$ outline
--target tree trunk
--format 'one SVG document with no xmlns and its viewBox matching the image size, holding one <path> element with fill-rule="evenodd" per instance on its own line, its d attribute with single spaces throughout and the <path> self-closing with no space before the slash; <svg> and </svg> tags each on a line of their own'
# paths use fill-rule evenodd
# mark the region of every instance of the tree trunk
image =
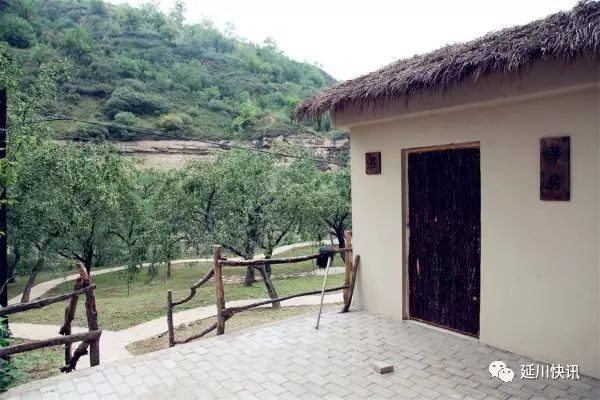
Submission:
<svg viewBox="0 0 600 400">
<path fill-rule="evenodd" d="M 268 291 L 269 296 L 272 300 L 278 298 L 278 297 L 277 293 L 268 273 L 267 274 L 266 269 L 264 266 L 258 268 L 266 287 Z M 276 308 L 280 307 L 280 302 L 274 302 L 272 306 Z"/>
<path fill-rule="evenodd" d="M 35 282 L 35 279 L 38 273 L 38 269 L 36 266 L 31 272 L 29 276 L 28 280 L 23 290 L 23 291 L 20 303 L 25 303 L 29 302 L 30 298 L 30 293 L 33 286 Z"/>
<path fill-rule="evenodd" d="M 166 276 L 167 278 L 171 278 L 172 260 L 169 258 L 167 262 L 167 271 Z"/>
<path fill-rule="evenodd" d="M 15 271 L 17 268 L 20 262 L 21 258 L 21 254 L 18 248 L 14 248 L 13 250 L 14 258 L 12 262 L 8 265 L 8 276 L 9 278 L 8 283 L 14 283 L 16 282 Z"/>
<path fill-rule="evenodd" d="M 271 265 L 270 263 L 265 263 L 265 270 L 269 278 L 270 277 L 271 277 L 272 270 Z M 272 251 L 274 250 L 269 250 L 265 252 L 265 259 L 267 260 L 271 258 L 272 258 Z"/>
<path fill-rule="evenodd" d="M 89 277 L 90 275 L 93 262 L 93 257 L 94 253 L 93 249 L 87 249 L 85 253 L 85 257 L 84 266 L 85 267 L 88 274 Z"/>
<path fill-rule="evenodd" d="M 344 237 L 345 230 L 343 224 L 340 224 L 335 230 L 335 235 L 338 240 L 339 248 L 345 248 L 346 243 L 345 240 L 345 235 Z M 338 252 L 341 258 L 345 263 L 345 252 L 341 251 L 343 252 Z"/>
<path fill-rule="evenodd" d="M 251 287 L 253 283 L 254 281 L 255 283 L 255 276 L 254 267 L 250 266 L 248 266 L 246 270 L 244 281 L 244 287 Z"/>
</svg>

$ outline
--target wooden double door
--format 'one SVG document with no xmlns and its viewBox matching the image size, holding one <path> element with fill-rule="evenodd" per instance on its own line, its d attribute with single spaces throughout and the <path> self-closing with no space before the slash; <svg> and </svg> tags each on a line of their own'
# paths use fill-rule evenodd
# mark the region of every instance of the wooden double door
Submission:
<svg viewBox="0 0 600 400">
<path fill-rule="evenodd" d="M 480 153 L 478 143 L 463 147 L 414 149 L 406 152 L 407 212 L 407 279 L 408 317 L 475 336 L 479 336 L 480 286 L 480 240 L 481 226 L 480 222 L 481 208 Z"/>
</svg>

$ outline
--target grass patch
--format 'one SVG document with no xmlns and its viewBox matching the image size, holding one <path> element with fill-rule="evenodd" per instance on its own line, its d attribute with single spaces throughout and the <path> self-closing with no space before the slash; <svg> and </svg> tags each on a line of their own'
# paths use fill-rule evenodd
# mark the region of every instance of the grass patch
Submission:
<svg viewBox="0 0 600 400">
<path fill-rule="evenodd" d="M 184 297 L 189 293 L 189 286 L 206 273 L 210 267 L 207 263 L 192 265 L 174 265 L 172 278 L 166 279 L 164 268 L 160 270 L 158 276 L 151 280 L 144 269 L 128 287 L 123 272 L 108 273 L 93 277 L 93 282 L 97 285 L 96 298 L 99 321 L 101 328 L 111 330 L 121 330 L 165 315 L 166 293 L 168 289 L 173 290 L 175 300 Z M 317 276 L 286 278 L 277 277 L 285 267 L 273 266 L 273 281 L 279 296 L 283 296 L 321 288 L 323 277 Z M 12 316 L 10 321 L 58 325 L 62 324 L 66 302 L 52 304 L 40 310 L 33 310 Z M 226 284 L 225 289 L 226 301 L 242 299 L 265 298 L 268 294 L 263 282 L 258 282 L 248 289 L 241 284 Z M 176 311 L 214 304 L 215 298 L 214 284 L 210 283 L 200 288 L 194 298 L 189 302 L 177 307 Z M 87 326 L 82 298 L 77 308 L 74 326 Z M 47 297 L 71 291 L 73 287 L 73 282 L 67 282 L 56 287 L 44 295 Z M 328 287 L 343 285 L 343 275 L 331 275 L 328 280 Z M 226 275 L 243 275 L 244 268 L 225 268 Z M 298 268 L 312 268 L 309 264 Z M 286 268 L 283 273 L 289 272 Z"/>
<path fill-rule="evenodd" d="M 13 383 L 13 387 L 35 380 L 43 379 L 52 376 L 61 374 L 60 367 L 64 365 L 64 346 L 55 346 L 18 354 L 11 356 L 11 361 L 15 368 L 19 371 L 20 375 L 18 379 Z M 18 339 L 11 340 L 11 345 L 24 343 L 28 340 Z"/>
<path fill-rule="evenodd" d="M 318 311 L 318 306 L 296 306 L 292 307 L 271 308 L 273 307 L 251 309 L 235 315 L 226 322 L 226 334 L 243 329 L 261 325 L 280 320 L 307 313 L 314 313 L 316 322 L 316 314 Z M 165 333 L 160 335 L 147 339 L 129 344 L 126 349 L 134 355 L 140 355 L 164 349 L 168 347 L 168 335 Z M 215 322 L 215 318 L 206 318 L 187 324 L 181 325 L 175 328 L 175 333 L 177 340 L 182 340 L 207 328 Z M 341 309 L 341 304 L 325 304 L 322 311 L 335 310 Z M 201 340 L 215 336 L 215 331 L 197 340 Z"/>
<path fill-rule="evenodd" d="M 28 276 L 17 276 L 14 282 L 8 284 L 8 298 L 10 299 L 22 293 L 28 280 Z M 39 273 L 36 277 L 35 281 L 34 286 L 43 282 L 62 277 L 75 273 L 75 271 L 58 270 L 56 271 L 51 271 Z"/>
</svg>

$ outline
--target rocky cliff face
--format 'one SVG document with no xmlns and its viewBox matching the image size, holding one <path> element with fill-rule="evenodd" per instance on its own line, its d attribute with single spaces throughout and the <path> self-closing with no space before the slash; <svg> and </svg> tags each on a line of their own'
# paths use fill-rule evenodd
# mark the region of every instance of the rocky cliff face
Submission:
<svg viewBox="0 0 600 400">
<path fill-rule="evenodd" d="M 217 152 L 230 149 L 234 147 L 243 147 L 274 151 L 286 153 L 286 146 L 310 149 L 314 153 L 316 158 L 323 159 L 323 163 L 319 166 L 324 169 L 335 169 L 347 159 L 349 152 L 349 139 L 345 137 L 335 139 L 307 134 L 286 137 L 281 136 L 262 138 L 257 140 L 237 142 L 225 140 L 207 142 L 191 140 L 143 140 L 127 142 L 118 142 L 114 143 L 124 155 L 138 158 L 142 167 L 167 168 L 176 168 L 181 166 L 188 160 L 212 158 Z"/>
</svg>

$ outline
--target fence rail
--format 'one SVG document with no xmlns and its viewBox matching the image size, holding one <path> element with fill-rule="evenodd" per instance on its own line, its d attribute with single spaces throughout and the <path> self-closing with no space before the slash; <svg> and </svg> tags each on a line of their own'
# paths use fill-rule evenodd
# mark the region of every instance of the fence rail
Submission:
<svg viewBox="0 0 600 400">
<path fill-rule="evenodd" d="M 0 357 L 4 357 L 33 350 L 60 345 L 65 345 L 65 365 L 60 368 L 62 372 L 69 372 L 75 369 L 80 358 L 89 352 L 91 366 L 100 365 L 100 351 L 99 342 L 102 332 L 99 328 L 97 318 L 97 313 L 94 292 L 95 286 L 91 282 L 90 278 L 84 266 L 80 262 L 76 266 L 80 276 L 75 280 L 73 292 L 44 299 L 37 300 L 22 304 L 18 304 L 0 308 L 0 316 L 4 316 L 35 309 L 39 309 L 52 304 L 69 299 L 69 302 L 65 310 L 65 318 L 59 332 L 61 336 L 0 348 Z M 86 295 L 85 306 L 89 332 L 72 334 L 71 324 L 74 318 L 78 300 L 81 295 Z M 81 342 L 75 351 L 71 353 L 72 343 Z"/>
<path fill-rule="evenodd" d="M 293 294 L 288 296 L 278 297 L 270 278 L 264 266 L 276 264 L 291 264 L 314 259 L 321 255 L 317 254 L 283 258 L 244 260 L 223 258 L 223 247 L 216 244 L 213 248 L 213 268 L 202 278 L 198 282 L 191 286 L 189 295 L 180 301 L 173 301 L 173 294 L 171 290 L 167 290 L 167 326 L 168 338 L 170 347 L 197 339 L 215 330 L 217 335 L 224 334 L 226 321 L 235 314 L 250 309 L 270 304 L 277 308 L 282 301 L 298 297 L 320 294 L 322 290 L 317 290 Z M 180 341 L 176 340 L 173 313 L 174 307 L 191 300 L 195 295 L 198 288 L 209 281 L 213 276 L 215 280 L 215 301 L 217 309 L 217 321 L 213 324 L 199 333 Z M 270 299 L 258 301 L 247 305 L 234 307 L 226 307 L 222 267 L 237 266 L 252 267 L 259 271 L 268 290 Z M 351 235 L 349 231 L 345 234 L 346 244 L 345 248 L 333 249 L 333 253 L 344 253 L 345 275 L 344 285 L 324 290 L 326 292 L 343 291 L 344 305 L 341 311 L 346 313 L 349 309 L 356 280 L 360 258 L 356 255 L 356 261 L 352 263 L 352 252 Z"/>
</svg>

